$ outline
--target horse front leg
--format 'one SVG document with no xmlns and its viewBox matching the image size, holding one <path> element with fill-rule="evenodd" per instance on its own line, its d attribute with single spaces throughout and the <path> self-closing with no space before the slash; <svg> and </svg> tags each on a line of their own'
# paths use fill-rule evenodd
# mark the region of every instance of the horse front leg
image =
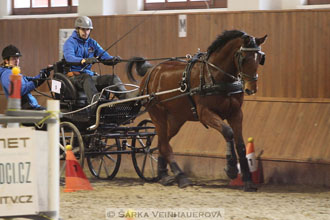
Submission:
<svg viewBox="0 0 330 220">
<path fill-rule="evenodd" d="M 241 110 L 239 110 L 237 114 L 233 114 L 231 115 L 233 116 L 228 119 L 227 119 L 232 128 L 233 128 L 236 147 L 237 152 L 239 157 L 239 161 L 242 175 L 242 179 L 244 183 L 244 191 L 253 192 L 253 191 L 257 191 L 257 187 L 255 185 L 252 181 L 252 176 L 251 174 L 246 156 L 246 149 L 243 138 L 242 133 L 242 126 L 243 114 Z"/>
<path fill-rule="evenodd" d="M 200 112 L 199 116 L 200 120 L 203 124 L 207 125 L 217 130 L 222 134 L 226 141 L 226 161 L 227 161 L 225 169 L 224 169 L 227 175 L 230 179 L 234 179 L 236 178 L 238 173 L 237 164 L 237 158 L 234 145 L 234 134 L 232 128 L 223 121 L 220 116 L 219 116 L 208 108 L 202 108 L 198 111 Z"/>
</svg>

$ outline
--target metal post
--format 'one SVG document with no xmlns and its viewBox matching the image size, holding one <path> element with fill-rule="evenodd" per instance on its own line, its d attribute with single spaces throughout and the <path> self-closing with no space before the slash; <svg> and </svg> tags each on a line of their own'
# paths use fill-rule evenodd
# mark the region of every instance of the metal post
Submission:
<svg viewBox="0 0 330 220">
<path fill-rule="evenodd" d="M 55 123 L 48 123 L 48 135 L 49 149 L 48 153 L 49 157 L 48 156 L 49 166 L 49 186 L 48 191 L 49 201 L 49 210 L 53 213 L 52 219 L 59 220 L 59 199 L 60 195 L 59 190 L 59 100 L 47 100 L 47 110 L 53 112 L 52 119 L 57 119 Z"/>
</svg>

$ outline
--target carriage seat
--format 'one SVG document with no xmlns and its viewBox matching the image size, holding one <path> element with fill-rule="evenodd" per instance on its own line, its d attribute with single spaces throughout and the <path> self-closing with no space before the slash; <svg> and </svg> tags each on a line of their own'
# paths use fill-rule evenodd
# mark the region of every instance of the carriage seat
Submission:
<svg viewBox="0 0 330 220">
<path fill-rule="evenodd" d="M 59 99 L 68 100 L 87 100 L 86 94 L 85 94 L 83 90 L 81 90 L 77 89 L 65 74 L 59 73 L 54 73 L 54 80 L 60 81 L 62 85 L 61 86 L 60 95 Z"/>
<path fill-rule="evenodd" d="M 76 88 L 66 75 L 70 68 L 65 65 L 65 61 L 60 61 L 54 64 L 54 72 L 53 79 L 61 82 L 61 85 L 60 94 L 55 94 L 55 98 L 63 102 L 68 101 L 74 102 L 80 106 L 84 106 L 88 104 L 87 99 L 87 97 L 84 91 Z"/>
</svg>

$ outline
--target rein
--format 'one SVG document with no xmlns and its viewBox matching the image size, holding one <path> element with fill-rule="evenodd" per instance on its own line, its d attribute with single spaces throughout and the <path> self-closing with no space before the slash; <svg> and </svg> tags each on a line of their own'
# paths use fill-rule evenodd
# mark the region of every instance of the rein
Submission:
<svg viewBox="0 0 330 220">
<path fill-rule="evenodd" d="M 157 61 L 161 60 L 170 61 L 184 61 L 181 59 L 187 59 L 192 55 L 187 54 L 186 56 L 176 57 L 171 57 L 157 58 L 153 58 L 145 59 L 142 61 Z M 129 59 L 123 59 L 119 62 L 141 62 L 141 60 Z"/>
<path fill-rule="evenodd" d="M 250 77 L 250 81 L 254 80 L 255 82 L 258 78 L 258 74 L 252 77 L 242 72 L 242 68 L 244 57 L 242 52 L 247 51 L 256 52 L 260 52 L 261 48 L 259 47 L 253 48 L 249 48 L 241 47 L 235 54 L 236 59 L 238 66 L 237 65 L 238 72 L 237 77 L 229 73 L 212 63 L 207 60 L 208 54 L 204 53 L 198 52 L 193 56 L 188 54 L 184 57 L 175 57 L 161 58 L 143 59 L 146 61 L 165 60 L 164 62 L 169 61 L 174 60 L 185 62 L 188 62 L 182 76 L 180 87 L 176 89 L 165 91 L 148 95 L 148 91 L 146 91 L 147 95 L 139 96 L 142 98 L 149 98 L 147 107 L 143 113 L 146 112 L 149 107 L 158 103 L 162 103 L 186 96 L 188 96 L 189 100 L 191 104 L 191 109 L 195 118 L 198 119 L 195 101 L 192 98 L 193 95 L 207 95 L 205 96 L 220 94 L 225 94 L 229 96 L 239 93 L 243 93 L 243 81 Z M 211 78 L 212 84 L 206 84 L 204 78 L 206 75 L 203 70 L 203 68 L 201 65 L 200 76 L 200 85 L 194 88 L 190 88 L 190 73 L 195 63 L 200 62 L 206 64 L 207 72 L 208 76 Z M 220 72 L 234 81 L 235 82 L 230 83 L 226 82 L 220 82 L 216 83 L 213 78 L 210 70 L 209 66 L 215 69 Z M 156 102 L 151 103 L 158 95 L 175 92 L 181 91 L 181 94 Z M 145 84 L 145 88 L 141 90 L 143 94 L 149 83 L 150 75 L 151 71 L 150 70 Z M 132 62 L 134 61 L 139 62 L 142 60 L 136 60 L 133 59 L 129 60 L 122 60 L 122 62 Z M 157 65 L 152 67 L 154 68 L 159 65 L 163 62 L 162 62 Z M 180 59 L 189 59 L 188 61 Z"/>
<path fill-rule="evenodd" d="M 240 79 L 237 77 L 233 76 L 233 75 L 226 72 L 219 67 L 210 62 L 206 60 L 200 62 L 203 62 L 219 71 L 222 72 L 222 73 L 235 81 L 239 81 Z M 210 75 L 209 68 L 208 70 L 208 71 Z"/>
</svg>

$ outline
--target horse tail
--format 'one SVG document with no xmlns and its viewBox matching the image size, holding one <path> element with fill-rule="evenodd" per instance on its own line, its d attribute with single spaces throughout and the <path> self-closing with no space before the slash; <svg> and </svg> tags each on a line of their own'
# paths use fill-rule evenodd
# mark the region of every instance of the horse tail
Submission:
<svg viewBox="0 0 330 220">
<path fill-rule="evenodd" d="M 147 73 L 148 69 L 152 67 L 153 66 L 142 57 L 132 57 L 128 63 L 127 63 L 126 67 L 126 71 L 128 78 L 131 82 L 136 82 L 138 81 L 134 78 L 132 70 L 134 65 L 135 63 L 136 65 L 136 67 L 135 68 L 138 75 L 142 77 L 143 76 Z"/>
</svg>

